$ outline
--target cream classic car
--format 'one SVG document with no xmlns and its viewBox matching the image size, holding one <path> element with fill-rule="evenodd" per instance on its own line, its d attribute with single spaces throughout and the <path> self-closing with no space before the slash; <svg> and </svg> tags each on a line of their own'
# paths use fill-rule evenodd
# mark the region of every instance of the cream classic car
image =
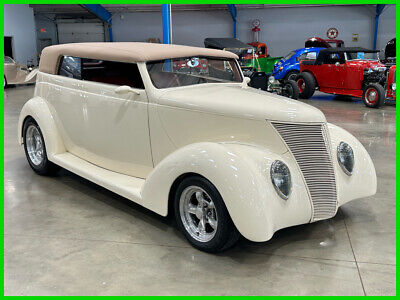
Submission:
<svg viewBox="0 0 400 300">
<path fill-rule="evenodd" d="M 10 57 L 5 55 L 4 60 L 4 87 L 11 84 L 25 84 L 34 83 L 36 79 L 34 76 L 36 73 L 33 68 L 28 67 L 24 65 L 19 64 Z"/>
<path fill-rule="evenodd" d="M 374 166 L 368 153 L 358 140 L 346 131 L 327 122 L 322 112 L 310 105 L 248 87 L 248 78 L 244 78 L 233 53 L 219 50 L 173 45 L 138 43 L 83 43 L 52 46 L 43 50 L 34 95 L 24 106 L 19 117 L 18 137 L 31 167 L 38 175 L 51 174 L 60 166 L 127 198 L 163 216 L 174 213 L 179 228 L 192 245 L 204 251 L 217 252 L 228 248 L 236 242 L 240 234 L 252 241 L 267 241 L 281 228 L 332 218 L 336 214 L 338 207 L 351 200 L 372 195 L 376 192 L 377 181 Z"/>
</svg>

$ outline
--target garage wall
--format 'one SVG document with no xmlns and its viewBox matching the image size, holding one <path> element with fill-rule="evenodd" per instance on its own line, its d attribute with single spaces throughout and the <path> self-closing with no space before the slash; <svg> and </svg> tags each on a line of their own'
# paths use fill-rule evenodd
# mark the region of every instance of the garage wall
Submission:
<svg viewBox="0 0 400 300">
<path fill-rule="evenodd" d="M 36 57 L 37 49 L 36 34 L 33 10 L 28 5 L 22 4 L 4 4 L 4 36 L 13 36 L 13 51 L 15 60 L 20 63 L 26 64 L 28 60 L 32 60 L 36 65 Z"/>
<path fill-rule="evenodd" d="M 42 48 L 41 46 L 42 44 L 41 40 L 50 40 L 50 45 L 58 44 L 57 33 L 57 29 L 54 21 L 51 21 L 54 19 L 54 15 L 50 15 L 44 16 L 39 15 L 35 16 L 36 31 L 37 37 L 37 48 L 39 53 L 41 52 Z M 45 31 L 41 31 L 42 27 Z"/>
<path fill-rule="evenodd" d="M 388 41 L 395 37 L 396 18 L 396 14 L 395 5 L 387 5 L 384 9 L 380 17 L 378 32 L 377 49 L 383 49 Z"/>
<path fill-rule="evenodd" d="M 305 39 L 316 34 L 326 38 L 327 28 L 336 27 L 339 31 L 339 38 L 344 40 L 347 46 L 359 46 L 371 48 L 373 43 L 374 21 L 375 11 L 374 7 L 358 6 L 352 7 L 333 6 L 329 7 L 307 7 L 252 9 L 238 9 L 238 38 L 245 42 L 252 41 L 251 23 L 253 19 L 257 18 L 261 20 L 262 28 L 260 39 L 266 42 L 272 56 L 282 55 L 294 49 L 303 47 Z M 231 37 L 233 33 L 232 19 L 228 11 L 185 11 L 175 12 L 172 7 L 173 42 L 177 44 L 184 44 L 204 47 L 203 41 L 205 37 Z M 162 38 L 162 21 L 161 12 L 139 12 L 135 13 L 124 13 L 122 20 L 119 13 L 113 16 L 113 33 L 115 41 L 144 41 L 150 37 Z M 378 41 L 378 46 L 382 49 L 388 40 L 395 36 L 395 5 L 388 5 L 382 13 L 379 33 L 382 35 Z M 359 33 L 359 41 L 355 43 L 351 41 L 353 33 Z"/>
<path fill-rule="evenodd" d="M 228 11 L 173 11 L 172 7 L 173 43 L 178 44 L 192 45 L 204 47 L 203 41 L 207 37 L 230 37 L 232 34 L 232 20 Z M 124 14 L 122 20 L 119 13 L 113 16 L 113 31 L 114 41 L 144 41 L 148 38 L 159 38 L 162 42 L 162 17 L 161 12 L 136 12 Z"/>
</svg>

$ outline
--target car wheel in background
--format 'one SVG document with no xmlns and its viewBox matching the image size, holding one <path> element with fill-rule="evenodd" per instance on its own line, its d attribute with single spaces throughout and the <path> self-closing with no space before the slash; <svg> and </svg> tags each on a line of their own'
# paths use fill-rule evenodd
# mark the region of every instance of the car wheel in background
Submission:
<svg viewBox="0 0 400 300">
<path fill-rule="evenodd" d="M 4 77 L 4 88 L 6 88 L 8 86 L 7 81 L 5 75 Z"/>
<path fill-rule="evenodd" d="M 293 71 L 290 71 L 286 74 L 284 80 L 285 78 L 285 81 L 291 80 L 296 81 L 296 79 L 299 73 L 299 71 L 295 70 L 291 70 Z"/>
<path fill-rule="evenodd" d="M 299 88 L 296 82 L 297 81 L 290 80 L 283 82 L 282 92 L 282 96 L 297 100 L 299 97 Z"/>
<path fill-rule="evenodd" d="M 33 118 L 29 117 L 25 121 L 23 127 L 23 138 L 25 154 L 27 158 L 28 162 L 31 167 L 37 174 L 42 175 L 46 175 L 55 174 L 59 169 L 59 167 L 48 160 L 43 136 L 39 126 Z"/>
<path fill-rule="evenodd" d="M 316 87 L 316 83 L 315 79 L 313 75 L 307 72 L 303 72 L 298 75 L 296 79 L 299 90 L 299 97 L 304 99 L 308 99 L 313 96 Z"/>
<path fill-rule="evenodd" d="M 179 185 L 176 191 L 174 202 L 175 217 L 179 228 L 183 233 L 188 241 L 196 248 L 203 251 L 214 253 L 223 251 L 234 245 L 240 237 L 240 235 L 232 221 L 221 196 L 213 184 L 206 179 L 200 176 L 192 176 L 183 180 Z"/>
<path fill-rule="evenodd" d="M 378 108 L 384 104 L 385 93 L 384 89 L 380 84 L 376 83 L 371 83 L 366 86 L 363 91 L 363 101 L 366 106 L 372 108 Z"/>
</svg>

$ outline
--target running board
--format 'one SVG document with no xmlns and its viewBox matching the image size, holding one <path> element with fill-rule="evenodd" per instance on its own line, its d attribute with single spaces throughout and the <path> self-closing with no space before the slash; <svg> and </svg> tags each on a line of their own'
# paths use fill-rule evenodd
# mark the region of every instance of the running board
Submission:
<svg viewBox="0 0 400 300">
<path fill-rule="evenodd" d="M 55 155 L 54 154 L 51 161 L 60 166 L 78 175 L 103 187 L 132 201 L 142 205 L 141 189 L 145 182 L 144 179 L 133 177 L 115 172 L 99 167 L 76 156 L 67 152 Z"/>
</svg>

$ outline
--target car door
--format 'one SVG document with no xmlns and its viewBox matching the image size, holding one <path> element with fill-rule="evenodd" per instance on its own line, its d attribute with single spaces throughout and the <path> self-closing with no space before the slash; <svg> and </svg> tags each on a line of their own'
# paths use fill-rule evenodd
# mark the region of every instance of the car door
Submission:
<svg viewBox="0 0 400 300">
<path fill-rule="evenodd" d="M 318 81 L 320 88 L 328 88 L 339 89 L 343 88 L 345 77 L 345 72 L 346 72 L 344 56 L 339 53 L 330 53 L 326 58 L 323 63 L 319 68 Z"/>
<path fill-rule="evenodd" d="M 84 131 L 84 147 L 86 151 L 85 159 L 101 167 L 123 174 L 144 178 L 149 174 L 153 167 L 150 144 L 148 118 L 148 100 L 137 64 L 82 59 L 82 77 L 86 96 L 83 103 Z M 115 90 L 124 85 L 126 89 L 121 93 Z"/>
<path fill-rule="evenodd" d="M 45 93 L 47 102 L 49 103 L 49 108 L 53 116 L 59 132 L 63 140 L 65 148 L 68 152 L 81 158 L 85 157 L 86 151 L 83 146 L 85 140 L 84 133 L 84 126 L 85 128 L 83 106 L 85 95 L 83 92 L 83 84 L 81 80 L 81 58 L 70 56 L 61 56 L 57 75 L 46 75 L 48 83 L 45 84 L 39 83 L 36 88 L 42 89 L 41 93 Z"/>
</svg>

